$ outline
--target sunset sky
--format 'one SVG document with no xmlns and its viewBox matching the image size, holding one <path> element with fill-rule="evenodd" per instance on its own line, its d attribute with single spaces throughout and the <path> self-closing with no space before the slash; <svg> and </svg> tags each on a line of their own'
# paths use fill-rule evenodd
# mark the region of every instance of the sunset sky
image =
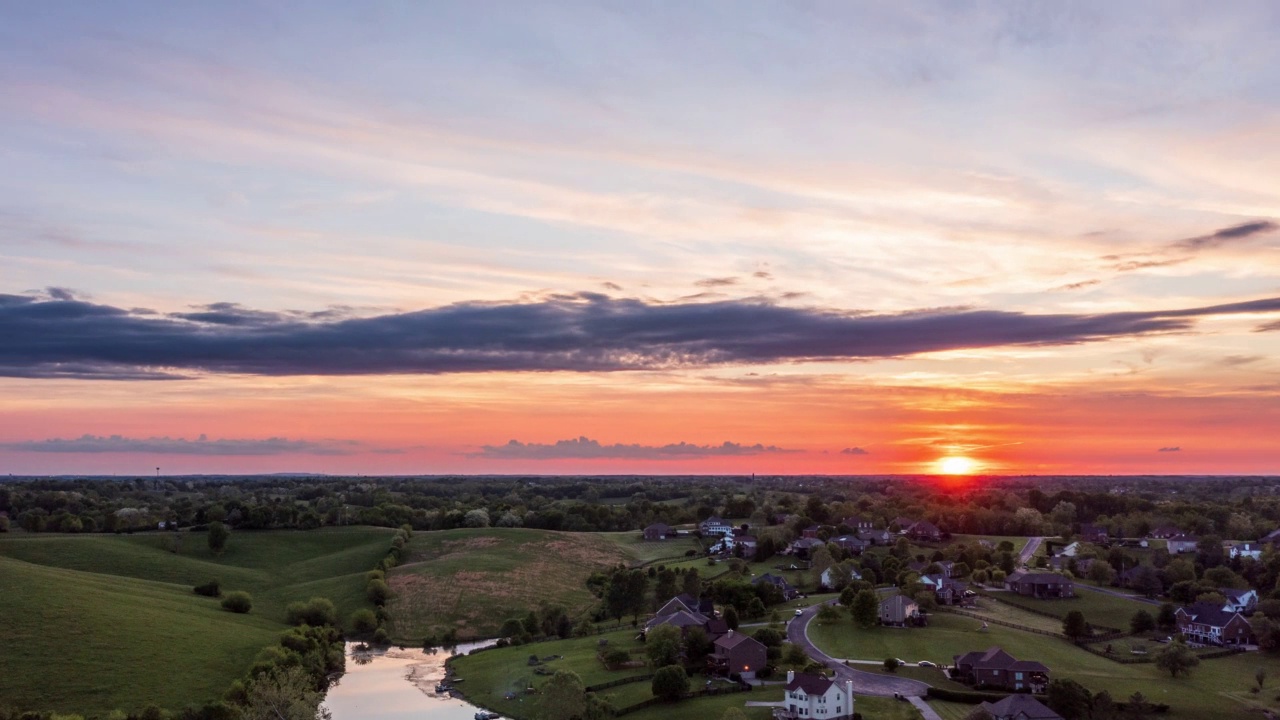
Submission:
<svg viewBox="0 0 1280 720">
<path fill-rule="evenodd" d="M 958 455 L 989 473 L 1280 473 L 1280 2 L 868 3 L 701 2 L 6 3 L 0 20 L 0 473 L 529 473 L 923 473 Z"/>
</svg>

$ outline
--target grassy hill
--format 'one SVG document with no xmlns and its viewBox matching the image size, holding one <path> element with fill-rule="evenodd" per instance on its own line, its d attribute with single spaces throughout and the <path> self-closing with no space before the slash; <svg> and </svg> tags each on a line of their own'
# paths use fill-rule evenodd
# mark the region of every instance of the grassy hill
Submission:
<svg viewBox="0 0 1280 720">
<path fill-rule="evenodd" d="M 392 637 L 409 643 L 453 629 L 462 638 L 492 636 L 508 617 L 520 617 L 543 603 L 561 604 L 575 615 L 588 609 L 595 602 L 584 582 L 592 572 L 620 563 L 635 564 L 657 551 L 633 542 L 626 534 L 566 533 L 526 529 L 486 528 L 414 534 L 406 561 L 387 576 L 395 596 L 389 606 L 392 617 Z M 680 544 L 679 552 L 693 545 Z"/>
<path fill-rule="evenodd" d="M 285 604 L 320 594 L 334 601 L 344 618 L 354 609 L 365 606 L 363 573 L 384 556 L 392 531 L 372 528 L 347 528 L 330 530 L 234 533 L 222 557 L 208 551 L 203 535 L 185 535 L 178 553 L 172 553 L 169 534 L 109 535 L 0 535 L 0 574 L 7 590 L 0 593 L 0 699 L 13 707 L 100 714 L 116 709 L 136 710 L 153 703 L 170 710 L 219 698 L 232 680 L 242 675 L 262 648 L 273 643 L 284 626 Z M 248 616 L 221 611 L 217 600 L 194 595 L 192 586 L 217 578 L 225 590 L 248 590 L 254 597 L 254 609 Z"/>
</svg>

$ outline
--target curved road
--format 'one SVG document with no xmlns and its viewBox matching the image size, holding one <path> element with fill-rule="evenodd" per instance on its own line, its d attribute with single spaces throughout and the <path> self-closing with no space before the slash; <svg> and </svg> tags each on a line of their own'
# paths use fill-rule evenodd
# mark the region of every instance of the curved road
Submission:
<svg viewBox="0 0 1280 720">
<path fill-rule="evenodd" d="M 852 681 L 854 694 L 878 696 L 892 696 L 896 693 L 906 696 L 923 696 L 930 686 L 922 681 L 857 670 L 844 665 L 840 660 L 830 657 L 815 647 L 809 639 L 807 632 L 809 623 L 814 619 L 821 604 L 806 609 L 801 616 L 797 616 L 788 624 L 787 633 L 788 641 L 801 647 L 812 658 L 823 663 L 835 671 L 837 678 Z M 838 602 L 832 599 L 828 604 Z"/>
</svg>

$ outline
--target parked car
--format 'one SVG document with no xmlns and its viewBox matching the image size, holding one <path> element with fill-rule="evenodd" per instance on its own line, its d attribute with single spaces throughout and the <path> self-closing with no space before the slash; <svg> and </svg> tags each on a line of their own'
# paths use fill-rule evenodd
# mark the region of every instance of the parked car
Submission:
<svg viewBox="0 0 1280 720">
<path fill-rule="evenodd" d="M 795 612 L 795 616 L 799 617 L 803 615 L 803 609 L 796 609 Z"/>
<path fill-rule="evenodd" d="M 917 664 L 918 667 L 933 668 L 939 667 L 937 664 L 929 661 L 919 661 Z"/>
</svg>

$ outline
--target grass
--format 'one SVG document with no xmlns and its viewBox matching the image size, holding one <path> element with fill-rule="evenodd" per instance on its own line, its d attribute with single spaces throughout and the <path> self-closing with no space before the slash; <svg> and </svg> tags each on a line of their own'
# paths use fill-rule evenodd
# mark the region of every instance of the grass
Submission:
<svg viewBox="0 0 1280 720">
<path fill-rule="evenodd" d="M 976 705 L 962 703 L 933 700 L 929 700 L 928 705 L 934 709 L 943 720 L 965 720 L 971 712 L 975 709 Z"/>
<path fill-rule="evenodd" d="M 1202 661 L 1190 676 L 1174 680 L 1151 664 L 1119 664 L 1086 652 L 1065 641 L 994 625 L 982 632 L 977 629 L 981 621 L 963 616 L 935 614 L 928 629 L 856 629 L 848 619 L 828 626 L 810 625 L 810 638 L 824 651 L 836 657 L 878 660 L 890 655 L 912 661 L 924 659 L 951 664 L 953 655 L 997 645 L 1020 658 L 1038 660 L 1050 667 L 1052 677 L 1073 679 L 1095 692 L 1106 689 L 1118 702 L 1139 691 L 1152 701 L 1171 704 L 1170 718 L 1221 717 L 1260 708 L 1279 709 L 1275 686 L 1255 696 L 1250 693 L 1255 669 L 1263 667 L 1270 678 L 1280 678 L 1280 661 L 1276 657 L 1252 653 Z"/>
<path fill-rule="evenodd" d="M 1048 613 L 1063 619 L 1071 610 L 1080 610 L 1088 622 L 1127 631 L 1132 616 L 1139 610 L 1145 610 L 1154 616 L 1159 610 L 1158 606 L 1091 590 L 1077 589 L 1075 598 L 1051 599 L 1038 599 L 1006 593 L 992 593 L 993 596 L 1019 606 Z"/>
<path fill-rule="evenodd" d="M 618 547 L 629 556 L 633 563 L 642 564 L 654 563 L 670 559 L 683 560 L 688 549 L 701 552 L 701 547 L 692 536 L 658 541 L 646 541 L 640 531 L 628 531 L 629 532 L 595 533 L 593 537 L 609 541 Z M 674 561 L 660 564 L 675 565 Z"/>
<path fill-rule="evenodd" d="M 1021 552 L 1028 542 L 1030 538 L 1023 536 L 1009 536 L 975 535 L 956 534 L 952 536 L 951 544 L 963 542 L 971 542 L 976 544 L 978 540 L 988 540 L 998 546 L 1000 542 L 1007 540 L 1013 544 L 1015 556 Z"/>
<path fill-rule="evenodd" d="M 1040 630 L 1055 633 L 1061 633 L 1063 629 L 1063 624 L 1062 620 L 1033 613 L 1016 606 L 996 601 L 986 597 L 979 597 L 975 608 L 965 608 L 966 611 L 991 619 L 1015 623 Z"/>
<path fill-rule="evenodd" d="M 392 616 L 391 635 L 399 641 L 418 643 L 424 637 L 452 630 L 462 639 L 495 636 L 505 618 L 520 617 L 543 604 L 562 604 L 575 619 L 597 602 L 584 583 L 592 572 L 634 560 L 638 551 L 615 533 L 607 543 L 599 535 L 510 528 L 484 528 L 414 534 L 405 563 L 387 575 L 395 596 L 389 606 Z"/>
<path fill-rule="evenodd" d="M 170 710 L 219 698 L 233 679 L 243 674 L 262 647 L 273 644 L 284 626 L 284 605 L 317 594 L 330 597 L 345 615 L 364 604 L 363 573 L 385 554 L 391 531 L 365 527 L 305 532 L 234 533 L 223 556 L 213 556 L 201 535 L 184 535 L 179 554 L 171 553 L 169 534 L 107 535 L 13 535 L 0 538 L 0 576 L 13 591 L 0 592 L 0 698 L 14 707 L 105 715 L 112 709 L 139 710 L 151 703 Z M 254 597 L 254 610 L 246 616 L 221 611 L 217 600 L 194 595 L 192 586 L 217 577 L 225 590 L 248 590 Z"/>
</svg>

